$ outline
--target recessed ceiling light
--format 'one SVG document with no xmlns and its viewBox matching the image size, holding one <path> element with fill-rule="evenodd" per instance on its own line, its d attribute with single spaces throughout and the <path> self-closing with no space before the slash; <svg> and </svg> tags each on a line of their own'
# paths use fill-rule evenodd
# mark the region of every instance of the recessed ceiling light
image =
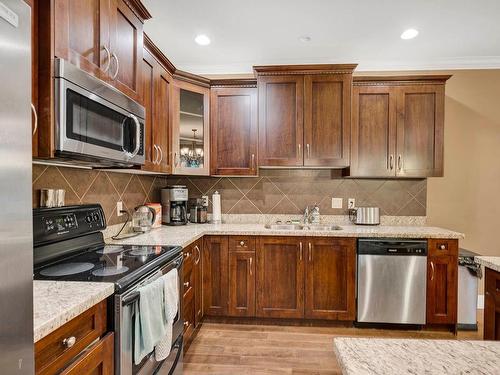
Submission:
<svg viewBox="0 0 500 375">
<path fill-rule="evenodd" d="M 311 37 L 307 36 L 301 36 L 300 38 L 299 36 L 299 41 L 304 42 L 309 42 L 311 41 Z"/>
<path fill-rule="evenodd" d="M 418 34 L 419 33 L 418 30 L 411 28 L 406 30 L 401 34 L 401 38 L 405 40 L 411 39 L 415 38 Z"/>
<path fill-rule="evenodd" d="M 209 37 L 203 34 L 200 34 L 195 37 L 195 42 L 200 45 L 203 46 L 209 45 L 210 43 L 211 42 Z"/>
</svg>

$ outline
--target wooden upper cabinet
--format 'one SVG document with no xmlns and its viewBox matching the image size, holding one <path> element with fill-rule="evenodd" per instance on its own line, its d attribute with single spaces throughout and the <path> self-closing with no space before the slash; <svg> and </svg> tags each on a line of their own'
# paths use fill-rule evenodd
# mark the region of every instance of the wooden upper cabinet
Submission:
<svg viewBox="0 0 500 375">
<path fill-rule="evenodd" d="M 447 240 L 433 239 L 428 241 L 427 274 L 427 283 L 426 320 L 427 324 L 457 324 L 457 319 L 458 269 L 458 240 Z"/>
<path fill-rule="evenodd" d="M 155 60 L 148 50 L 143 50 L 142 71 L 142 83 L 143 87 L 142 94 L 142 101 L 145 108 L 145 127 L 144 131 L 145 135 L 145 163 L 142 167 L 142 169 L 150 171 L 155 171 L 157 167 L 158 153 L 157 147 L 155 145 L 155 131 L 153 123 L 154 123 L 154 102 L 155 98 L 154 87 L 154 81 L 155 71 L 154 73 Z"/>
<path fill-rule="evenodd" d="M 140 67 L 142 59 L 143 47 L 143 23 L 123 0 L 109 0 L 111 5 L 109 18 L 111 62 L 110 72 L 112 81 L 114 86 L 127 95 L 135 100 L 140 101 L 141 83 L 142 76 Z"/>
<path fill-rule="evenodd" d="M 344 168 L 349 165 L 352 72 L 357 65 L 288 65 L 284 66 L 255 66 L 254 71 L 257 76 L 259 103 L 259 165 L 278 167 L 294 166 Z"/>
<path fill-rule="evenodd" d="M 350 172 L 352 176 L 367 177 L 390 177 L 395 175 L 396 119 L 396 93 L 388 86 L 353 86 L 353 103 L 351 135 L 351 159 Z"/>
<path fill-rule="evenodd" d="M 225 86 L 226 82 L 218 81 L 215 87 L 211 87 L 211 97 L 210 101 L 211 111 L 210 131 L 211 135 L 211 161 L 210 165 L 211 175 L 258 175 L 257 156 L 258 131 L 257 124 L 257 90 L 255 80 L 249 85 L 255 87 L 240 87 L 232 85 Z"/>
<path fill-rule="evenodd" d="M 299 75 L 287 75 L 285 76 L 270 76 L 258 77 L 259 119 L 259 166 L 303 166 L 303 112 L 304 78 Z"/>
<path fill-rule="evenodd" d="M 159 153 L 157 161 L 159 172 L 167 173 L 171 172 L 170 142 L 171 136 L 170 137 L 171 126 L 170 128 L 171 97 L 172 77 L 168 71 L 159 66 L 158 72 L 155 76 L 155 120 L 156 122 L 154 127 L 155 135 L 155 144 Z"/>
<path fill-rule="evenodd" d="M 204 312 L 205 315 L 217 315 L 226 316 L 228 308 L 228 274 L 229 270 L 228 257 L 228 238 L 225 236 L 205 236 L 204 241 L 202 255 L 203 302 Z"/>
<path fill-rule="evenodd" d="M 209 107 L 210 95 L 210 91 L 209 80 L 202 77 L 191 75 L 181 72 L 176 71 L 174 76 L 172 96 L 172 173 L 186 175 L 210 175 L 210 134 L 209 119 L 210 111 Z"/>
<path fill-rule="evenodd" d="M 54 7 L 54 22 L 55 56 L 62 58 L 77 66 L 86 72 L 110 83 L 127 95 L 135 100 L 140 101 L 142 71 L 141 67 L 143 46 L 143 21 L 152 16 L 141 6 L 133 11 L 124 0 L 82 0 L 77 1 L 55 0 Z M 133 6 L 139 3 L 135 1 Z"/>
<path fill-rule="evenodd" d="M 350 132 L 351 98 L 352 74 L 335 74 L 331 75 L 305 75 L 304 116 L 304 166 L 314 166 L 345 167 L 349 166 Z"/>
<path fill-rule="evenodd" d="M 54 18 L 55 56 L 66 60 L 92 75 L 105 80 L 109 79 L 108 71 L 111 63 L 110 44 L 110 32 L 109 23 L 111 11 L 110 0 L 85 0 L 77 1 L 55 0 L 54 7 Z"/>
<path fill-rule="evenodd" d="M 293 237 L 272 237 L 262 236 L 257 239 L 256 260 L 256 317 L 288 318 L 302 318 L 304 314 L 304 252 L 302 239 Z"/>
<path fill-rule="evenodd" d="M 355 304 L 356 246 L 356 239 L 352 238 L 308 238 L 305 254 L 306 260 L 305 299 L 305 317 L 313 319 L 355 320 L 356 308 Z"/>
<path fill-rule="evenodd" d="M 438 176 L 443 176 L 444 94 L 444 85 L 417 85 L 413 86 L 401 86 L 398 90 L 397 149 L 397 175 L 405 177 Z"/>
<path fill-rule="evenodd" d="M 434 177 L 443 175 L 444 90 L 446 81 L 450 76 L 361 77 L 354 77 L 351 131 L 351 158 L 350 175 L 361 177 Z"/>
</svg>

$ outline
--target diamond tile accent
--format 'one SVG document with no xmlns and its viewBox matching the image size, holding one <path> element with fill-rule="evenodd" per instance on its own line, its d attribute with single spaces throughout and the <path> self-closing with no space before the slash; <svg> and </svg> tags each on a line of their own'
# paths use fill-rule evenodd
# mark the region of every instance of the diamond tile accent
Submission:
<svg viewBox="0 0 500 375">
<path fill-rule="evenodd" d="M 183 184 L 188 187 L 190 198 L 212 195 L 216 189 L 222 194 L 222 212 L 233 214 L 301 214 L 306 205 L 318 203 L 322 214 L 346 214 L 347 198 L 355 198 L 358 206 L 379 206 L 384 215 L 415 216 L 426 216 L 427 183 L 425 179 L 343 179 L 337 171 L 319 170 L 260 170 L 260 177 L 231 177 L 227 178 L 190 176 L 152 176 L 100 171 L 37 165 L 33 165 L 33 206 L 37 207 L 39 203 L 39 188 L 62 188 L 66 190 L 66 204 L 101 203 L 105 211 L 109 225 L 125 221 L 125 216 L 118 217 L 115 212 L 116 201 L 122 200 L 126 209 L 131 210 L 136 206 L 148 202 L 161 202 L 160 190 L 169 184 Z M 331 209 L 331 197 L 343 198 L 343 209 Z"/>
</svg>

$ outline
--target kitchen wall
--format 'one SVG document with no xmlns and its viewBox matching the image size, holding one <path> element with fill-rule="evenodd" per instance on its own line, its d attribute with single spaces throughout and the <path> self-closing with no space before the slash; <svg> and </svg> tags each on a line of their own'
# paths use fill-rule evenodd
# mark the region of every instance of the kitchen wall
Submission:
<svg viewBox="0 0 500 375">
<path fill-rule="evenodd" d="M 460 246 L 482 254 L 500 256 L 500 242 L 498 236 L 500 223 L 500 70 L 470 70 L 466 71 L 449 71 L 453 76 L 446 85 L 445 119 L 445 178 L 428 178 L 427 210 L 428 222 L 433 225 L 449 228 L 465 233 L 466 238 L 460 242 Z"/>
<path fill-rule="evenodd" d="M 125 215 L 118 217 L 116 213 L 116 202 L 122 200 L 125 208 L 130 212 L 138 205 L 148 202 L 160 202 L 160 188 L 166 186 L 166 179 L 162 177 L 108 172 L 97 170 L 92 170 L 39 165 L 33 164 L 33 207 L 39 206 L 39 188 L 61 188 L 66 190 L 66 205 L 90 203 L 100 203 L 104 210 L 109 225 L 117 224 L 125 220 Z"/>
<path fill-rule="evenodd" d="M 338 215 L 346 214 L 347 198 L 355 198 L 357 206 L 380 206 L 382 215 L 409 216 L 426 216 L 426 196 L 427 192 L 425 179 L 406 180 L 356 179 L 341 178 L 340 171 L 320 170 L 294 170 L 260 169 L 260 177 L 233 177 L 229 178 L 205 177 L 168 177 L 169 184 L 182 184 L 188 187 L 190 197 L 199 197 L 203 195 L 211 195 L 217 190 L 221 195 L 222 214 L 302 214 L 306 205 L 319 204 L 321 214 Z M 343 198 L 343 209 L 331 209 L 331 197 Z"/>
</svg>

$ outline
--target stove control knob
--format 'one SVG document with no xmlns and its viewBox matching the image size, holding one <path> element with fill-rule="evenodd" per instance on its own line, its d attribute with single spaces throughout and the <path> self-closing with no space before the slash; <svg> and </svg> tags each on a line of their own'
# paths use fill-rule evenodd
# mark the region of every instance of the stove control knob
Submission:
<svg viewBox="0 0 500 375">
<path fill-rule="evenodd" d="M 87 223 L 91 223 L 92 219 L 93 218 L 89 215 L 87 216 L 86 216 L 85 220 Z"/>
<path fill-rule="evenodd" d="M 99 215 L 96 213 L 93 214 L 93 219 L 94 221 L 98 221 L 99 219 Z"/>
</svg>

